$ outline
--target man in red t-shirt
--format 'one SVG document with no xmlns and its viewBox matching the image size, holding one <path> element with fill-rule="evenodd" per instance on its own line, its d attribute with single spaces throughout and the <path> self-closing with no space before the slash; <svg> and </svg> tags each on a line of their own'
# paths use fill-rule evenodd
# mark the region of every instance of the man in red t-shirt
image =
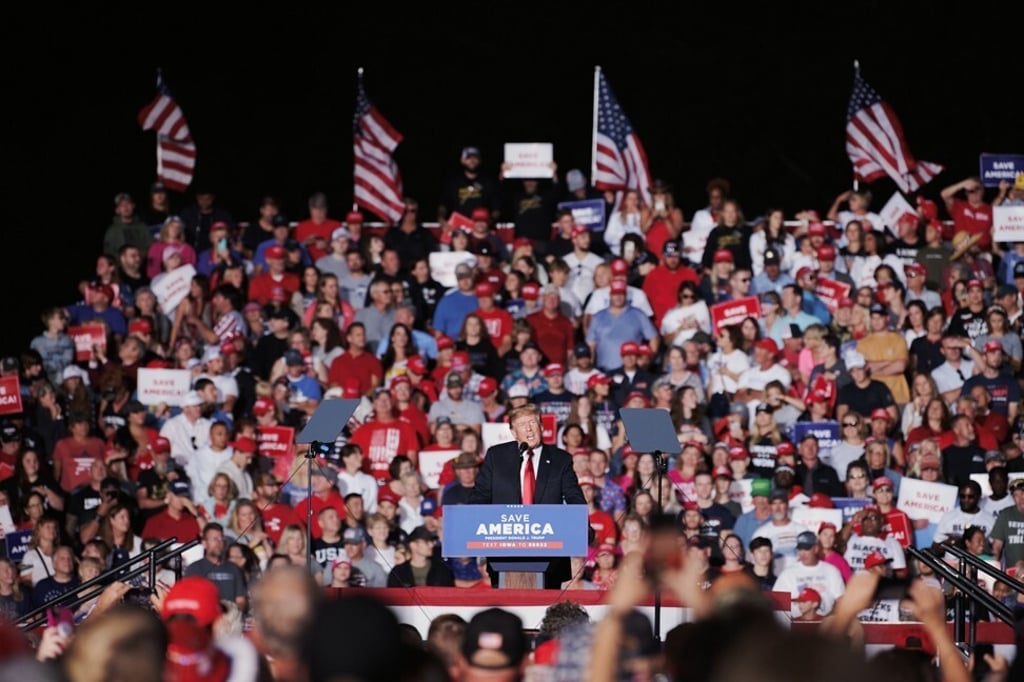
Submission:
<svg viewBox="0 0 1024 682">
<path fill-rule="evenodd" d="M 278 501 L 281 484 L 273 473 L 269 472 L 258 475 L 255 484 L 255 491 L 254 502 L 261 513 L 264 531 L 276 547 L 279 543 L 281 534 L 285 527 L 289 525 L 298 525 L 304 529 L 305 525 L 304 519 L 293 508 L 286 504 Z"/>
<path fill-rule="evenodd" d="M 364 469 L 382 483 L 390 479 L 388 468 L 395 456 L 401 454 L 407 456 L 416 466 L 418 459 L 417 435 L 414 428 L 406 422 L 398 420 L 394 413 L 392 400 L 387 390 L 379 389 L 375 394 L 373 402 L 374 418 L 357 428 L 349 442 L 360 446 L 364 454 Z"/>
<path fill-rule="evenodd" d="M 366 350 L 367 343 L 365 326 L 360 322 L 352 322 L 346 332 L 347 351 L 339 356 L 331 363 L 328 373 L 328 384 L 330 388 L 342 386 L 346 377 L 355 377 L 359 379 L 359 386 L 360 394 L 367 395 L 380 385 L 383 377 L 383 369 L 378 359 Z"/>
<path fill-rule="evenodd" d="M 337 489 L 338 476 L 337 471 L 324 462 L 313 461 L 311 469 L 311 482 L 312 496 L 309 500 L 305 499 L 297 503 L 295 510 L 302 518 L 307 518 L 308 505 L 311 500 L 312 512 L 312 520 L 311 528 L 313 540 L 322 536 L 322 529 L 317 520 L 321 511 L 328 507 L 333 507 L 344 521 L 346 514 L 344 500 Z"/>
<path fill-rule="evenodd" d="M 188 482 L 179 479 L 169 482 L 166 499 L 167 507 L 148 519 L 145 524 L 142 537 L 164 540 L 174 538 L 181 543 L 187 543 L 199 537 L 204 524 L 198 516 L 192 497 L 192 490 Z"/>
<path fill-rule="evenodd" d="M 492 283 L 484 281 L 476 285 L 475 292 L 478 300 L 479 308 L 473 312 L 481 317 L 490 339 L 499 356 L 503 357 L 512 346 L 512 338 L 513 318 L 506 310 L 496 307 L 494 300 L 495 291 Z"/>
<path fill-rule="evenodd" d="M 322 192 L 317 192 L 310 197 L 308 204 L 309 218 L 298 223 L 295 229 L 294 236 L 297 241 L 304 246 L 310 258 L 314 263 L 321 257 L 327 254 L 333 231 L 342 226 L 341 222 L 328 217 L 328 207 L 326 197 Z"/>
<path fill-rule="evenodd" d="M 682 264 L 680 244 L 676 241 L 666 241 L 662 247 L 662 262 L 650 272 L 645 279 L 642 288 L 648 299 L 654 314 L 654 326 L 660 329 L 661 320 L 665 313 L 677 304 L 679 286 L 685 281 L 690 281 L 697 285 L 700 285 L 700 277 L 691 267 Z"/>
<path fill-rule="evenodd" d="M 979 177 L 972 176 L 941 190 L 941 196 L 944 201 L 946 209 L 953 221 L 953 234 L 964 230 L 972 235 L 981 235 L 978 244 L 982 251 L 991 251 L 992 242 L 991 228 L 993 221 L 993 211 L 991 205 L 984 201 L 984 187 Z M 962 191 L 967 200 L 961 198 L 957 195 Z"/>
<path fill-rule="evenodd" d="M 542 294 L 542 309 L 525 317 L 533 332 L 533 338 L 543 355 L 548 361 L 567 365 L 570 353 L 575 346 L 575 330 L 571 321 L 561 311 L 561 300 L 558 288 L 550 284 L 544 287 Z"/>
<path fill-rule="evenodd" d="M 248 288 L 248 299 L 264 306 L 275 301 L 290 301 L 293 295 L 300 287 L 299 277 L 294 273 L 286 271 L 286 249 L 277 243 L 265 249 L 264 255 L 267 263 L 267 269 L 252 278 Z"/>
</svg>

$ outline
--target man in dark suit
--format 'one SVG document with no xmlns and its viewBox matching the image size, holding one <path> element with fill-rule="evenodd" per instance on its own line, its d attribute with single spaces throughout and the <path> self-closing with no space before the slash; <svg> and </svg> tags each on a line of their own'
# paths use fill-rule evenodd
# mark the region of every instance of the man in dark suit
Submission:
<svg viewBox="0 0 1024 682">
<path fill-rule="evenodd" d="M 490 447 L 477 476 L 474 489 L 468 500 L 468 504 L 587 504 L 573 469 L 571 455 L 560 448 L 542 443 L 541 413 L 537 405 L 528 403 L 512 410 L 509 415 L 509 424 L 515 440 Z M 560 589 L 562 582 L 577 575 L 573 568 L 582 568 L 582 558 L 573 557 L 572 568 L 565 559 L 551 561 L 545 575 L 545 588 Z M 535 482 L 533 486 L 533 499 L 524 501 L 524 479 L 529 479 L 531 473 Z M 489 570 L 493 583 L 496 578 L 489 561 Z M 528 465 L 532 467 L 532 472 L 525 470 Z"/>
</svg>

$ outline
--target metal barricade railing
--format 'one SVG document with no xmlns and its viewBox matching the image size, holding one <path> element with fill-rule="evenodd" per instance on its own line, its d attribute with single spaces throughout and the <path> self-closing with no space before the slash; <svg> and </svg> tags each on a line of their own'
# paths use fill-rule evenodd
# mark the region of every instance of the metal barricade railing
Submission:
<svg viewBox="0 0 1024 682">
<path fill-rule="evenodd" d="M 200 543 L 199 539 L 174 547 L 177 543 L 176 538 L 170 538 L 131 558 L 124 564 L 112 568 L 82 584 L 21 616 L 16 622 L 17 626 L 24 631 L 30 631 L 46 623 L 47 611 L 55 606 L 67 607 L 73 610 L 100 595 L 110 583 L 117 581 L 126 582 L 144 574 L 147 578 L 147 584 L 151 590 L 156 584 L 156 575 L 161 564 L 180 555 Z M 180 569 L 175 569 L 176 577 L 180 577 Z"/>
</svg>

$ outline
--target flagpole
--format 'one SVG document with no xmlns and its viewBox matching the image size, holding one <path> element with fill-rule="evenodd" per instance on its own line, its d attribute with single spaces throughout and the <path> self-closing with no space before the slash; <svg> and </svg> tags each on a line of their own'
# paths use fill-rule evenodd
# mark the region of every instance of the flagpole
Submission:
<svg viewBox="0 0 1024 682">
<path fill-rule="evenodd" d="M 855 76 L 859 74 L 859 60 L 854 58 L 853 63 L 855 74 Z M 855 176 L 853 183 L 853 191 L 858 191 L 859 187 L 859 182 Z"/>
<path fill-rule="evenodd" d="M 364 67 L 357 67 L 357 87 L 362 94 Z M 355 184 L 353 186 L 353 199 L 351 211 L 354 212 L 358 210 L 358 205 L 356 201 L 355 190 Z M 355 183 L 355 166 L 356 161 L 354 158 L 353 177 L 353 183 Z"/>
<path fill-rule="evenodd" d="M 155 136 L 157 167 L 157 171 L 156 175 L 158 181 L 162 181 L 161 175 L 163 170 L 162 161 L 162 148 L 159 132 Z M 162 82 L 162 69 L 158 66 L 157 71 L 156 85 L 158 93 L 160 91 Z"/>
<path fill-rule="evenodd" d="M 590 179 L 591 184 L 593 184 L 597 171 L 596 166 L 597 162 L 596 157 L 598 121 L 598 108 L 599 86 L 601 66 L 595 66 L 594 81 L 593 108 L 592 143 L 591 151 L 592 155 L 592 161 Z"/>
</svg>

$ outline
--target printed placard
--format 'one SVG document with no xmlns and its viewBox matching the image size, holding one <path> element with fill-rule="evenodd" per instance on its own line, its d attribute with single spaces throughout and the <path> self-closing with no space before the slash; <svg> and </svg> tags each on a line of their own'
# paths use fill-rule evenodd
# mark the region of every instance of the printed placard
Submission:
<svg viewBox="0 0 1024 682">
<path fill-rule="evenodd" d="M 192 280 L 196 274 L 195 268 L 189 264 L 185 264 L 169 272 L 162 278 L 151 286 L 164 312 L 169 315 L 176 307 L 189 293 Z"/>
<path fill-rule="evenodd" d="M 430 252 L 429 257 L 429 264 L 432 278 L 443 286 L 450 288 L 456 286 L 455 268 L 463 262 L 473 267 L 476 262 L 475 257 L 469 252 Z"/>
<path fill-rule="evenodd" d="M 848 298 L 851 290 L 851 285 L 849 284 L 825 278 L 818 278 L 815 289 L 816 294 L 826 305 L 830 312 L 834 314 L 838 308 L 839 302 L 844 298 Z"/>
<path fill-rule="evenodd" d="M 863 508 L 873 503 L 873 500 L 866 498 L 833 497 L 832 500 L 835 508 L 841 512 L 843 525 L 850 522 L 854 515 Z"/>
<path fill-rule="evenodd" d="M 605 224 L 605 217 L 606 205 L 604 199 L 593 199 L 567 202 L 561 202 L 556 206 L 560 210 L 566 209 L 571 210 L 575 224 L 584 225 L 592 231 L 603 231 Z"/>
<path fill-rule="evenodd" d="M 26 530 L 7 534 L 6 533 L 5 540 L 7 552 L 7 557 L 16 563 L 20 563 L 28 550 L 29 543 L 32 535 L 32 530 Z"/>
<path fill-rule="evenodd" d="M 20 381 L 19 376 L 15 374 L 10 376 L 0 377 L 0 415 L 19 413 L 23 411 L 20 388 Z"/>
<path fill-rule="evenodd" d="M 82 362 L 89 361 L 92 356 L 93 348 L 97 348 L 104 353 L 106 349 L 106 326 L 98 323 L 90 323 L 69 327 L 67 332 L 75 344 L 75 362 Z"/>
<path fill-rule="evenodd" d="M 509 424 L 505 422 L 486 422 L 482 424 L 481 435 L 482 444 L 485 451 L 494 445 L 514 441 L 515 439 L 511 431 Z"/>
<path fill-rule="evenodd" d="M 979 157 L 980 177 L 984 186 L 989 187 L 997 187 L 1001 181 L 1006 181 L 1012 184 L 1018 175 L 1024 172 L 1024 155 L 1018 154 L 1006 154 L 984 153 Z"/>
<path fill-rule="evenodd" d="M 982 493 L 982 497 L 988 497 L 993 493 L 989 481 L 989 477 L 988 473 L 974 473 L 969 476 L 970 479 L 976 482 L 980 485 Z M 1008 483 L 1012 483 L 1015 479 L 1024 478 L 1024 472 L 1012 472 L 1008 474 Z"/>
<path fill-rule="evenodd" d="M 907 515 L 896 512 L 885 513 L 885 521 L 883 525 L 883 530 L 890 536 L 896 539 L 904 549 L 913 543 L 913 530 L 909 524 Z"/>
<path fill-rule="evenodd" d="M 820 508 L 816 507 L 802 506 L 791 510 L 791 519 L 795 522 L 803 525 L 816 534 L 817 534 L 824 523 L 832 523 L 836 528 L 837 532 L 843 527 L 844 523 L 842 510 L 838 509 Z"/>
<path fill-rule="evenodd" d="M 474 225 L 474 221 L 469 217 L 456 211 L 453 211 L 447 221 L 452 230 L 458 229 L 462 229 L 468 232 L 472 232 Z"/>
<path fill-rule="evenodd" d="M 418 455 L 419 471 L 427 487 L 431 489 L 435 489 L 439 488 L 439 478 L 443 470 L 446 463 L 456 458 L 460 451 L 457 449 L 448 450 L 420 451 Z"/>
<path fill-rule="evenodd" d="M 739 324 L 747 317 L 753 317 L 760 320 L 761 315 L 759 298 L 753 296 L 717 304 L 710 306 L 710 314 L 714 331 L 717 335 L 723 327 Z"/>
<path fill-rule="evenodd" d="M 582 504 L 556 504 L 510 505 L 495 504 L 491 505 L 453 505 L 446 507 L 443 519 L 443 557 L 456 557 L 486 555 L 492 557 L 548 557 L 585 556 L 587 552 L 588 514 L 587 506 Z"/>
<path fill-rule="evenodd" d="M 281 481 L 287 480 L 290 476 L 295 454 L 294 443 L 295 431 L 293 427 L 277 426 L 260 426 L 257 430 L 258 451 L 260 455 L 272 458 L 274 462 L 273 471 L 274 475 Z"/>
<path fill-rule="evenodd" d="M 835 422 L 796 422 L 792 425 L 793 443 L 800 443 L 806 434 L 810 433 L 817 437 L 820 451 L 830 450 L 840 442 L 839 425 Z"/>
<path fill-rule="evenodd" d="M 957 487 L 943 483 L 929 482 L 907 477 L 901 478 L 897 507 L 905 512 L 913 519 L 925 518 L 932 523 L 938 523 L 944 513 L 954 508 L 957 500 Z"/>
<path fill-rule="evenodd" d="M 503 178 L 550 179 L 553 175 L 553 143 L 504 143 L 504 155 Z"/>
<path fill-rule="evenodd" d="M 144 368 L 139 368 L 137 374 L 137 399 L 145 405 L 156 405 L 162 403 L 172 406 L 179 406 L 184 396 L 189 392 L 191 385 L 191 373 L 184 369 Z"/>
<path fill-rule="evenodd" d="M 917 216 L 917 210 L 905 199 L 901 193 L 895 192 L 890 198 L 879 212 L 879 215 L 882 219 L 883 223 L 893 235 L 897 235 L 897 226 L 901 218 L 905 215 L 910 215 L 916 222 Z"/>
<path fill-rule="evenodd" d="M 557 422 L 557 416 L 553 414 L 541 414 L 542 438 L 542 443 L 552 445 L 556 444 L 556 440 L 558 427 Z"/>
<path fill-rule="evenodd" d="M 1024 241 L 1024 206 L 995 206 L 993 210 L 993 239 L 998 242 L 1013 242 Z"/>
</svg>

